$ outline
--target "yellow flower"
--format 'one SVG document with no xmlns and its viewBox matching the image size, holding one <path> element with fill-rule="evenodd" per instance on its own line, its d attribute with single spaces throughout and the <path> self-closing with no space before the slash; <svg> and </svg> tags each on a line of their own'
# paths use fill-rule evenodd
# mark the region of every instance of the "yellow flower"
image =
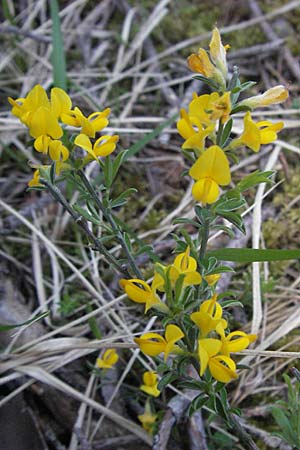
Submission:
<svg viewBox="0 0 300 450">
<path fill-rule="evenodd" d="M 221 119 L 221 121 L 223 124 L 228 121 L 231 110 L 231 105 L 230 92 L 227 91 L 221 96 L 212 103 L 212 108 L 211 119 L 213 120 L 217 120 Z"/>
<path fill-rule="evenodd" d="M 124 290 L 129 298 L 133 301 L 139 303 L 145 303 L 145 313 L 154 306 L 159 306 L 162 308 L 166 306 L 161 301 L 157 295 L 156 292 L 155 286 L 153 286 L 153 282 L 151 288 L 145 281 L 138 279 L 131 279 L 127 280 L 122 278 L 119 283 Z"/>
<path fill-rule="evenodd" d="M 148 371 L 146 371 L 143 375 L 143 383 L 145 383 L 140 386 L 140 390 L 141 390 L 149 395 L 156 397 L 160 396 L 160 392 L 157 388 L 158 382 L 158 378 L 156 372 Z"/>
<path fill-rule="evenodd" d="M 193 99 L 189 105 L 189 111 L 188 115 L 196 126 L 199 128 L 199 124 L 208 127 L 215 127 L 216 119 L 212 119 L 212 114 L 216 106 L 214 106 L 220 97 L 220 96 L 217 92 L 213 92 L 210 94 L 206 94 L 197 96 L 197 94 L 193 94 Z"/>
<path fill-rule="evenodd" d="M 187 61 L 190 69 L 194 72 L 199 73 L 213 80 L 223 89 L 226 84 L 227 71 L 226 54 L 226 50 L 228 47 L 224 47 L 222 44 L 219 32 L 216 27 L 213 31 L 211 41 L 209 45 L 210 49 L 210 55 L 202 48 L 198 49 L 198 54 L 193 54 L 189 56 Z"/>
<path fill-rule="evenodd" d="M 31 187 L 39 187 L 43 186 L 39 181 L 40 177 L 39 173 L 39 169 L 36 169 L 33 174 L 33 178 L 28 182 L 28 186 Z"/>
<path fill-rule="evenodd" d="M 39 152 L 46 153 L 50 152 L 49 153 L 50 158 L 54 161 L 66 161 L 69 157 L 69 150 L 64 146 L 60 140 L 52 140 L 49 136 L 45 135 L 41 135 L 35 140 L 34 144 L 34 148 Z"/>
<path fill-rule="evenodd" d="M 288 90 L 282 85 L 278 85 L 269 89 L 262 94 L 248 98 L 239 103 L 239 106 L 247 106 L 252 109 L 260 107 L 266 107 L 273 104 L 278 104 L 284 102 L 289 96 Z"/>
<path fill-rule="evenodd" d="M 202 151 L 204 150 L 205 142 L 206 137 L 210 135 L 214 130 L 214 126 L 203 128 L 199 117 L 193 116 L 189 116 L 185 110 L 181 109 L 180 113 L 181 117 L 177 123 L 177 129 L 179 133 L 185 140 L 184 144 L 182 146 L 183 149 L 188 150 L 195 150 Z"/>
<path fill-rule="evenodd" d="M 249 111 L 245 114 L 244 121 L 244 130 L 241 136 L 231 142 L 230 148 L 235 148 L 241 145 L 245 145 L 257 153 L 259 150 L 261 145 L 270 143 L 277 139 L 277 134 L 283 127 L 283 122 L 279 122 L 275 124 L 269 121 L 262 121 L 255 123 L 252 119 Z"/>
<path fill-rule="evenodd" d="M 152 433 L 153 431 L 153 427 L 156 421 L 158 416 L 156 414 L 152 413 L 149 400 L 148 398 L 147 401 L 145 405 L 145 409 L 143 414 L 138 416 L 139 421 L 141 422 L 143 427 L 148 433 Z"/>
<path fill-rule="evenodd" d="M 213 62 L 216 66 L 221 72 L 225 80 L 226 80 L 227 76 L 227 71 L 226 50 L 227 50 L 229 46 L 228 45 L 224 46 L 223 46 L 218 28 L 214 28 L 211 41 L 209 45 L 210 49 L 210 56 Z"/>
<path fill-rule="evenodd" d="M 247 348 L 250 344 L 256 340 L 257 336 L 253 334 L 248 334 L 242 331 L 236 331 L 232 332 L 225 336 L 224 327 L 221 326 L 221 324 L 217 324 L 216 330 L 220 336 L 222 344 L 220 351 L 220 353 L 226 356 L 230 356 L 230 353 L 234 352 L 238 352 L 243 350 Z"/>
<path fill-rule="evenodd" d="M 208 367 L 211 374 L 215 379 L 221 382 L 226 383 L 233 379 L 237 378 L 236 369 L 236 365 L 234 361 L 227 356 L 217 354 L 221 351 L 222 344 L 220 340 L 209 338 L 204 339 L 200 339 L 198 342 L 198 352 L 200 364 L 200 375 L 203 375 L 207 367 Z"/>
<path fill-rule="evenodd" d="M 99 157 L 103 157 L 107 156 L 113 152 L 119 139 L 118 135 L 109 136 L 105 135 L 96 140 L 94 144 L 92 144 L 88 136 L 84 134 L 79 134 L 76 138 L 74 142 L 76 145 L 82 148 L 88 152 L 88 153 L 93 159 L 98 160 Z"/>
<path fill-rule="evenodd" d="M 211 274 L 213 275 L 208 275 L 204 277 L 204 278 L 210 287 L 211 286 L 212 286 L 216 284 L 220 278 L 221 276 L 221 274 Z"/>
<path fill-rule="evenodd" d="M 51 95 L 50 93 L 51 103 L 51 110 L 55 115 L 56 117 L 61 119 L 62 115 L 70 113 L 72 107 L 72 103 L 70 98 L 66 92 L 62 89 L 56 87 L 51 89 Z"/>
<path fill-rule="evenodd" d="M 31 89 L 25 98 L 20 98 L 13 100 L 10 96 L 8 99 L 9 103 L 13 106 L 12 110 L 12 114 L 19 118 L 21 122 L 28 126 L 31 120 L 32 114 L 36 111 L 41 107 L 48 109 L 50 109 L 50 103 L 47 96 L 46 92 L 41 85 L 37 85 L 32 89 Z"/>
<path fill-rule="evenodd" d="M 94 138 L 96 133 L 100 131 L 108 125 L 109 123 L 108 117 L 110 113 L 110 109 L 108 108 L 103 111 L 99 111 L 93 113 L 87 117 L 85 117 L 79 108 L 75 106 L 75 109 L 70 111 L 67 113 L 62 114 L 62 121 L 66 124 L 76 127 L 81 127 L 81 134 L 89 137 Z"/>
<path fill-rule="evenodd" d="M 230 183 L 231 179 L 229 164 L 227 157 L 221 148 L 217 146 L 211 146 L 200 156 L 189 171 L 190 176 L 194 179 L 197 180 L 192 189 L 192 193 L 196 200 L 210 204 L 215 202 L 219 196 L 220 191 L 219 186 L 223 186 Z"/>
<path fill-rule="evenodd" d="M 166 361 L 170 352 L 180 352 L 180 349 L 174 344 L 178 341 L 185 335 L 178 326 L 171 324 L 166 326 L 165 337 L 161 336 L 157 333 L 150 332 L 143 335 L 139 338 L 135 338 L 134 340 L 139 346 L 142 352 L 150 356 L 156 356 L 160 354 L 160 353 L 164 353 L 164 360 Z"/>
<path fill-rule="evenodd" d="M 97 358 L 97 361 L 96 361 L 98 368 L 103 369 L 108 369 L 113 367 L 117 362 L 119 358 L 119 357 L 115 349 L 107 349 L 101 358 Z"/>
<path fill-rule="evenodd" d="M 207 53 L 203 48 L 199 48 L 198 53 L 199 54 L 192 54 L 187 58 L 188 66 L 191 71 L 202 74 L 203 75 L 208 78 L 213 78 L 216 74 L 216 68 L 212 63 Z"/>
<path fill-rule="evenodd" d="M 198 312 L 192 313 L 190 317 L 193 322 L 200 328 L 201 333 L 201 337 L 206 337 L 211 331 L 215 331 L 218 326 L 223 329 L 227 327 L 227 321 L 224 319 L 222 319 L 222 309 L 221 305 L 217 301 L 217 295 L 215 294 L 211 299 L 207 300 L 202 303 Z"/>
<path fill-rule="evenodd" d="M 187 246 L 186 251 L 182 253 L 177 255 L 171 268 L 170 267 L 169 276 L 172 284 L 174 287 L 177 280 L 181 274 L 184 274 L 185 276 L 183 283 L 183 286 L 198 285 L 202 282 L 202 277 L 197 271 L 197 262 L 194 258 L 190 256 L 190 248 L 191 247 Z"/>
</svg>

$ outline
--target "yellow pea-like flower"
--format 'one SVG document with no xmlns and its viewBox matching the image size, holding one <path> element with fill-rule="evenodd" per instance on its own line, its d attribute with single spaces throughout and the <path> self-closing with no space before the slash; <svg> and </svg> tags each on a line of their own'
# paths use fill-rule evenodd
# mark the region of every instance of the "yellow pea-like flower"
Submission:
<svg viewBox="0 0 300 450">
<path fill-rule="evenodd" d="M 216 294 L 210 299 L 205 301 L 201 304 L 198 312 L 192 313 L 190 317 L 193 322 L 198 326 L 201 332 L 201 337 L 203 338 L 207 336 L 211 331 L 215 331 L 218 326 L 223 329 L 227 327 L 227 321 L 222 318 L 222 309 L 221 305 L 217 301 L 217 296 Z"/>
<path fill-rule="evenodd" d="M 62 114 L 62 121 L 66 124 L 76 127 L 81 127 L 81 134 L 85 135 L 91 138 L 95 138 L 96 133 L 100 131 L 108 125 L 109 123 L 108 117 L 110 113 L 110 109 L 108 108 L 103 111 L 99 111 L 93 113 L 87 117 L 85 117 L 79 108 L 75 106 L 75 109 L 68 112 Z"/>
<path fill-rule="evenodd" d="M 215 27 L 212 34 L 212 38 L 209 45 L 210 51 L 210 55 L 211 59 L 216 66 L 221 72 L 225 80 L 226 80 L 228 71 L 226 57 L 226 52 L 229 47 L 228 45 L 224 46 L 222 43 L 220 34 L 218 28 Z"/>
<path fill-rule="evenodd" d="M 225 336 L 224 327 L 222 327 L 220 323 L 216 328 L 216 330 L 219 335 L 221 339 L 222 345 L 220 353 L 226 356 L 230 356 L 230 353 L 238 352 L 243 350 L 247 348 L 250 344 L 256 340 L 257 336 L 253 334 L 248 334 L 242 331 L 236 331 L 232 332 Z"/>
<path fill-rule="evenodd" d="M 161 307 L 165 306 L 161 301 L 156 293 L 155 285 L 150 287 L 145 281 L 138 279 L 131 279 L 127 280 L 122 278 L 119 283 L 124 290 L 129 298 L 133 301 L 139 303 L 145 304 L 145 313 L 151 308 L 155 306 L 159 306 Z"/>
<path fill-rule="evenodd" d="M 189 171 L 190 176 L 196 180 L 197 180 L 192 189 L 192 193 L 196 200 L 210 204 L 216 201 L 220 192 L 219 186 L 224 186 L 230 183 L 231 179 L 229 164 L 228 160 L 223 150 L 217 146 L 211 146 L 200 156 Z"/>
<path fill-rule="evenodd" d="M 160 392 L 157 387 L 158 383 L 158 378 L 156 372 L 150 371 L 146 371 L 143 375 L 143 383 L 140 387 L 140 391 L 141 390 L 149 395 L 156 397 L 160 396 Z"/>
<path fill-rule="evenodd" d="M 249 111 L 245 114 L 244 121 L 244 128 L 243 132 L 241 136 L 235 139 L 230 143 L 229 147 L 234 149 L 241 145 L 245 145 L 255 152 L 259 151 L 261 145 L 270 143 L 277 139 L 277 134 L 284 126 L 283 122 L 273 123 L 269 121 L 261 121 L 256 123 L 252 119 L 251 114 Z"/>
<path fill-rule="evenodd" d="M 119 357 L 115 349 L 107 349 L 104 353 L 102 357 L 97 359 L 96 363 L 99 369 L 107 369 L 111 368 L 116 364 L 119 359 Z"/>
<path fill-rule="evenodd" d="M 198 352 L 200 364 L 200 375 L 202 376 L 207 368 L 208 367 L 211 374 L 215 379 L 221 382 L 226 383 L 232 380 L 237 378 L 236 368 L 236 364 L 230 357 L 223 355 L 219 354 L 222 344 L 220 340 L 209 338 L 204 339 L 200 339 L 198 342 Z"/>
<path fill-rule="evenodd" d="M 150 356 L 156 356 L 160 354 L 160 353 L 164 353 L 164 360 L 166 361 L 170 352 L 174 352 L 178 353 L 182 350 L 174 344 L 178 341 L 184 336 L 184 334 L 179 327 L 173 324 L 170 324 L 166 326 L 165 337 L 163 337 L 157 333 L 150 332 L 143 335 L 139 338 L 135 338 L 134 340 L 139 346 L 142 352 Z"/>
<path fill-rule="evenodd" d="M 284 85 L 279 85 L 271 88 L 266 91 L 262 94 L 248 98 L 239 103 L 240 106 L 246 106 L 252 109 L 260 107 L 265 107 L 269 106 L 273 104 L 279 104 L 285 101 L 289 96 L 288 91 Z"/>
<path fill-rule="evenodd" d="M 110 154 L 115 150 L 119 137 L 118 135 L 108 136 L 102 136 L 98 139 L 93 144 L 87 135 L 83 134 L 79 134 L 75 139 L 74 143 L 88 152 L 89 155 L 94 159 L 98 161 L 98 157 L 104 157 Z"/>
<path fill-rule="evenodd" d="M 158 415 L 152 412 L 149 399 L 147 399 L 147 401 L 145 405 L 144 413 L 138 416 L 139 421 L 141 422 L 143 427 L 147 432 L 152 434 L 153 432 L 153 427 L 157 419 Z"/>
</svg>

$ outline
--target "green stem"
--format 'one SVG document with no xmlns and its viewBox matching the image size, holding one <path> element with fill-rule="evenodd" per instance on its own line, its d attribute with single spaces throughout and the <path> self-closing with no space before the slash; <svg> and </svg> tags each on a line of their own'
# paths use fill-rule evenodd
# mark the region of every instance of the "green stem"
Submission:
<svg viewBox="0 0 300 450">
<path fill-rule="evenodd" d="M 84 218 L 76 212 L 66 200 L 61 192 L 58 187 L 54 185 L 47 180 L 40 177 L 40 182 L 47 187 L 52 196 L 56 200 L 66 209 L 73 219 L 84 231 L 92 242 L 96 249 L 100 252 L 106 257 L 107 261 L 111 263 L 123 276 L 129 277 L 130 275 L 127 269 L 121 266 L 111 253 L 109 253 L 102 243 L 97 239 L 89 228 L 88 224 Z"/>
<path fill-rule="evenodd" d="M 239 439 L 241 443 L 245 448 L 247 450 L 259 450 L 255 443 L 252 439 L 250 435 L 246 432 L 241 422 L 240 423 L 240 418 L 235 414 L 229 414 L 230 422 L 230 427 L 235 434 Z"/>
<path fill-rule="evenodd" d="M 82 169 L 79 169 L 77 172 L 82 181 L 96 203 L 98 207 L 109 224 L 114 232 L 119 243 L 123 249 L 127 257 L 130 266 L 136 277 L 140 279 L 144 279 L 143 278 L 142 274 L 137 266 L 133 257 L 122 234 L 122 233 L 109 210 L 105 208 L 93 186 L 91 184 Z"/>
<path fill-rule="evenodd" d="M 206 219 L 201 229 L 202 234 L 201 239 L 200 249 L 199 258 L 201 262 L 204 259 L 207 247 L 207 244 L 209 236 L 209 232 L 210 220 L 208 219 Z"/>
<path fill-rule="evenodd" d="M 219 121 L 219 125 L 217 135 L 217 145 L 220 145 L 222 137 L 223 129 L 223 125 L 220 119 Z"/>
</svg>

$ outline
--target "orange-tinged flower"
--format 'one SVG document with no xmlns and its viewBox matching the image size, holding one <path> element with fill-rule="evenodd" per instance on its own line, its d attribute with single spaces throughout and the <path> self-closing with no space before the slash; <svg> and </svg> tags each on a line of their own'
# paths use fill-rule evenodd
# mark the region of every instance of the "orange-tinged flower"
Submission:
<svg viewBox="0 0 300 450">
<path fill-rule="evenodd" d="M 223 186 L 230 183 L 231 179 L 229 164 L 228 160 L 223 150 L 217 146 L 211 146 L 199 157 L 190 170 L 189 173 L 191 177 L 197 180 L 192 189 L 192 193 L 196 200 L 210 204 L 216 201 L 220 193 L 219 186 Z"/>
<path fill-rule="evenodd" d="M 218 120 L 220 119 L 223 124 L 227 122 L 229 118 L 231 110 L 231 105 L 230 92 L 227 91 L 221 96 L 212 103 L 212 108 L 211 119 L 214 120 Z"/>
<path fill-rule="evenodd" d="M 199 48 L 198 53 L 199 54 L 193 54 L 189 56 L 187 60 L 189 69 L 194 72 L 199 73 L 203 75 L 208 78 L 214 78 L 214 77 L 216 73 L 216 68 L 212 63 L 207 53 L 203 48 Z"/>
<path fill-rule="evenodd" d="M 156 372 L 150 371 L 146 371 L 143 375 L 143 383 L 140 387 L 140 391 L 141 390 L 149 395 L 156 397 L 160 396 L 160 392 L 157 387 L 158 383 L 158 378 Z"/>
<path fill-rule="evenodd" d="M 163 337 L 157 333 L 147 333 L 138 338 L 133 339 L 139 346 L 142 352 L 150 356 L 156 356 L 160 354 L 160 353 L 164 353 L 164 360 L 166 361 L 170 352 L 177 352 L 181 350 L 174 344 L 178 341 L 184 336 L 184 334 L 179 327 L 173 324 L 170 324 L 166 326 L 165 337 Z"/>
<path fill-rule="evenodd" d="M 97 359 L 96 364 L 97 362 L 97 366 L 101 369 L 108 369 L 113 367 L 117 362 L 119 358 L 119 357 L 115 349 L 107 349 L 104 353 L 102 357 Z"/>
</svg>

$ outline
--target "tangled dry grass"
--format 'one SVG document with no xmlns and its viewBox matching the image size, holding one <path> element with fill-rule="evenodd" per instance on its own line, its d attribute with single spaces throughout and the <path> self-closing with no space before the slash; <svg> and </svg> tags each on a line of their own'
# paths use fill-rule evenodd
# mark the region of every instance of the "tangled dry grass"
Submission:
<svg viewBox="0 0 300 450">
<path fill-rule="evenodd" d="M 135 419 L 141 407 L 129 385 L 139 387 L 139 368 L 153 368 L 152 362 L 132 345 L 134 333 L 157 329 L 158 325 L 153 317 L 148 323 L 141 318 L 117 288 L 117 276 L 111 277 L 103 257 L 92 250 L 62 209 L 54 204 L 48 194 L 24 193 L 31 171 L 25 161 L 38 162 L 26 139 L 24 129 L 10 113 L 6 98 L 24 96 L 37 82 L 48 88 L 52 84 L 51 43 L 51 24 L 46 0 L 7 2 L 8 13 L 1 16 L 1 101 L 0 124 L 1 136 L 0 207 L 1 214 L 0 323 L 21 323 L 48 309 L 51 313 L 43 321 L 2 334 L 0 419 L 3 450 L 42 449 L 96 450 L 149 448 L 153 440 L 141 428 Z M 258 116 L 284 120 L 286 131 L 274 145 L 268 145 L 261 153 L 245 157 L 234 169 L 238 176 L 255 168 L 279 170 L 277 182 L 272 188 L 260 187 L 254 197 L 249 196 L 249 207 L 245 214 L 249 232 L 246 237 L 236 236 L 229 246 L 251 245 L 255 248 L 265 246 L 263 223 L 271 218 L 276 221 L 282 211 L 298 207 L 300 192 L 280 208 L 274 206 L 272 199 L 289 179 L 298 161 L 300 150 L 297 130 L 300 124 L 298 99 L 300 75 L 299 51 L 294 38 L 300 27 L 300 1 L 274 1 L 238 0 L 199 2 L 152 0 L 143 2 L 68 0 L 60 5 L 71 97 L 86 110 L 110 105 L 114 114 L 108 131 L 120 133 L 123 149 L 150 132 L 189 102 L 193 91 L 201 88 L 199 81 L 192 81 L 184 60 L 190 51 L 205 44 L 216 21 L 224 37 L 232 46 L 229 56 L 230 65 L 238 63 L 243 75 L 258 81 L 258 89 L 263 90 L 278 83 L 290 86 L 291 99 L 287 105 L 268 112 L 256 112 Z M 255 350 L 244 352 L 242 362 L 252 366 L 232 389 L 232 399 L 245 413 L 245 426 L 263 448 L 286 447 L 270 434 L 268 406 L 283 393 L 281 374 L 299 359 L 300 293 L 299 263 L 282 266 L 281 276 L 275 278 L 268 264 L 253 263 L 251 278 L 253 293 L 246 313 L 237 319 L 247 328 L 260 334 Z M 122 172 L 119 190 L 135 185 L 140 188 L 140 197 L 130 205 L 130 210 L 120 212 L 143 240 L 153 243 L 155 250 L 167 256 L 174 244 L 169 234 L 175 229 L 172 221 L 177 215 L 192 216 L 191 188 L 184 179 L 178 181 L 185 164 L 173 123 L 129 161 L 128 172 Z M 210 448 L 228 448 L 198 437 L 203 423 L 199 417 L 188 422 L 189 443 L 184 447 L 176 434 L 169 443 L 161 441 L 152 448 L 188 448 L 195 450 Z M 101 350 L 113 345 L 120 349 L 121 360 L 114 375 L 103 384 L 92 369 Z M 243 296 L 246 284 L 224 276 L 222 290 L 232 286 Z M 23 418 L 9 425 L 10 403 L 16 408 L 26 407 Z M 226 436 L 220 424 L 213 422 L 207 425 L 209 437 L 217 431 Z M 178 400 L 189 401 L 189 393 L 170 388 Z M 225 238 L 218 234 L 210 238 L 211 246 L 224 245 Z M 90 330 L 95 322 L 102 334 L 102 339 L 94 339 Z M 161 406 L 175 409 L 164 397 Z M 271 276 L 273 289 L 263 291 Z M 24 420 L 28 420 L 29 437 L 24 430 Z M 236 269 L 241 273 L 251 269 L 243 267 Z M 116 245 L 112 251 L 117 254 L 121 249 Z M 95 170 L 91 164 L 88 176 Z M 235 448 L 243 448 L 234 441 Z"/>
</svg>

